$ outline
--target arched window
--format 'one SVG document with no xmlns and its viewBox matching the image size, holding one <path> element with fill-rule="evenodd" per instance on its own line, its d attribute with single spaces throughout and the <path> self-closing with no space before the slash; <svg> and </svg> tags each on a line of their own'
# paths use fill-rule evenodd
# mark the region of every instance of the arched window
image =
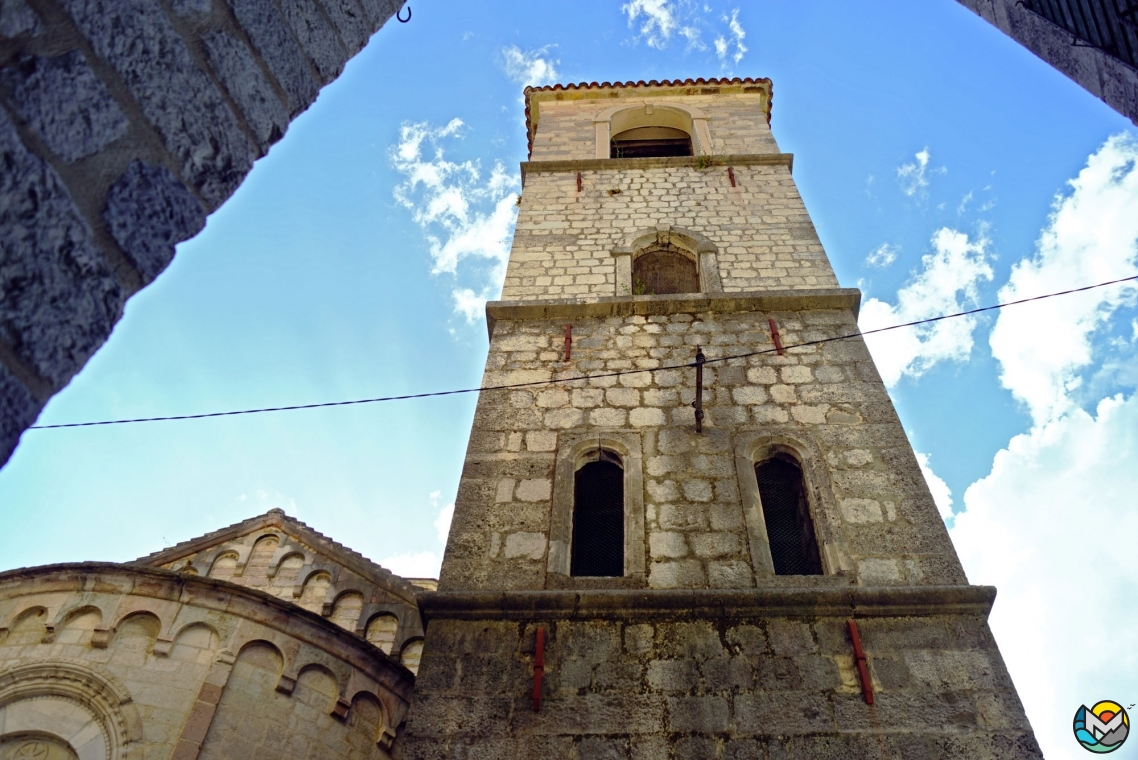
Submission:
<svg viewBox="0 0 1138 760">
<path fill-rule="evenodd" d="M 660 157 L 693 156 L 692 141 L 688 133 L 680 129 L 663 126 L 645 126 L 625 130 L 611 137 L 610 158 L 637 158 Z"/>
<path fill-rule="evenodd" d="M 669 245 L 655 248 L 641 254 L 634 259 L 632 266 L 632 295 L 656 295 L 691 293 L 701 292 L 697 266 L 695 261 Z"/>
<path fill-rule="evenodd" d="M 575 472 L 572 543 L 571 548 L 571 576 L 611 577 L 624 575 L 624 472 L 620 457 L 601 448 Z"/>
<path fill-rule="evenodd" d="M 803 473 L 798 464 L 781 455 L 755 464 L 755 472 L 775 575 L 822 575 L 822 566 L 805 491 Z"/>
</svg>

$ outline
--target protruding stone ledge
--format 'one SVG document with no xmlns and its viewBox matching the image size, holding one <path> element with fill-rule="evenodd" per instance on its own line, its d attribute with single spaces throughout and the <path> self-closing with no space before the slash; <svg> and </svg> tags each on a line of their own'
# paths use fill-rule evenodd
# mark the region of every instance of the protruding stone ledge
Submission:
<svg viewBox="0 0 1138 760">
<path fill-rule="evenodd" d="M 793 171 L 793 153 L 764 153 L 757 154 L 704 155 L 700 156 L 609 159 L 580 159 L 553 161 L 529 161 L 520 163 L 523 187 L 528 173 L 593 171 L 691 167 L 700 169 L 723 168 L 730 166 L 748 166 L 761 165 L 786 166 L 788 170 Z"/>
<path fill-rule="evenodd" d="M 997 590 L 990 586 L 907 586 L 903 587 L 857 587 L 845 589 L 675 590 L 535 591 L 477 592 L 426 592 L 418 595 L 419 608 L 426 624 L 433 620 L 533 620 L 537 619 L 594 620 L 745 619 L 783 617 L 806 618 L 829 617 L 924 617 L 936 615 L 989 615 Z"/>
<path fill-rule="evenodd" d="M 850 310 L 856 319 L 860 308 L 861 290 L 854 288 L 818 288 L 797 290 L 786 289 L 747 292 L 601 297 L 589 300 L 575 299 L 558 299 L 495 301 L 486 303 L 487 326 L 491 339 L 497 320 L 524 320 L 594 318 L 665 315 L 680 313 L 770 312 L 812 310 Z"/>
</svg>

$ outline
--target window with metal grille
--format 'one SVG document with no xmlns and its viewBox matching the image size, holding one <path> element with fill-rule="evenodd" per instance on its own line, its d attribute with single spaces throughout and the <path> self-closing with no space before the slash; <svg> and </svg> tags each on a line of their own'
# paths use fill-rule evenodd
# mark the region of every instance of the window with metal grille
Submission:
<svg viewBox="0 0 1138 760">
<path fill-rule="evenodd" d="M 667 127 L 639 127 L 621 132 L 611 138 L 610 154 L 611 158 L 640 158 L 693 156 L 691 137 L 683 130 Z"/>
<path fill-rule="evenodd" d="M 756 464 L 755 470 L 774 568 L 776 575 L 822 575 L 821 562 L 805 492 L 802 470 L 797 464 L 781 458 L 774 458 Z"/>
<path fill-rule="evenodd" d="M 607 451 L 600 450 L 594 453 L 595 459 L 584 464 L 575 473 L 573 524 L 570 573 L 574 576 L 622 576 L 624 572 L 624 473 L 619 457 Z"/>
<path fill-rule="evenodd" d="M 690 293 L 700 292 L 699 278 L 695 262 L 680 253 L 665 248 L 644 253 L 634 259 L 632 267 L 633 295 L 656 295 Z"/>
</svg>

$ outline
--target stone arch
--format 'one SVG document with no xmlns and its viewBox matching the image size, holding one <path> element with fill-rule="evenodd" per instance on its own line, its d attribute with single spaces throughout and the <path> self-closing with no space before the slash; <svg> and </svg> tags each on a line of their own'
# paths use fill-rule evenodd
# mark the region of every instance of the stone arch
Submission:
<svg viewBox="0 0 1138 760">
<path fill-rule="evenodd" d="M 41 643 L 48 635 L 48 611 L 46 607 L 33 604 L 15 613 L 5 628 L 0 630 L 4 635 L 0 639 L 0 644 L 12 646 L 26 644 Z"/>
<path fill-rule="evenodd" d="M 360 619 L 365 601 L 364 594 L 356 589 L 349 589 L 339 593 L 333 601 L 330 618 L 333 623 L 355 634 L 360 627 Z"/>
<path fill-rule="evenodd" d="M 307 561 L 303 552 L 294 550 L 283 555 L 272 568 L 271 573 L 272 580 L 271 585 L 291 589 L 299 580 L 301 571 Z"/>
<path fill-rule="evenodd" d="M 296 602 L 300 606 L 317 614 L 323 614 L 327 596 L 332 584 L 332 574 L 326 570 L 318 568 L 308 574 L 301 585 L 301 592 Z"/>
<path fill-rule="evenodd" d="M 183 626 L 174 637 L 170 653 L 172 659 L 203 662 L 203 658 L 212 660 L 212 653 L 217 651 L 220 647 L 220 636 L 214 627 L 205 622 L 197 621 Z"/>
<path fill-rule="evenodd" d="M 348 724 L 358 733 L 369 739 L 371 744 L 381 745 L 389 723 L 385 708 L 382 703 L 375 695 L 368 691 L 360 691 L 355 694 L 350 701 L 351 707 L 347 717 Z"/>
<path fill-rule="evenodd" d="M 709 118 L 700 108 L 670 101 L 666 105 L 655 103 L 650 99 L 639 102 L 626 102 L 603 110 L 593 117 L 596 145 L 595 158 L 610 159 L 610 145 L 612 136 L 628 129 L 645 126 L 658 126 L 669 127 L 686 132 L 692 139 L 693 155 L 707 155 L 713 152 L 708 124 Z"/>
<path fill-rule="evenodd" d="M 229 580 L 233 578 L 236 573 L 237 566 L 239 561 L 239 553 L 234 550 L 226 550 L 219 553 L 210 564 L 208 574 L 209 577 L 223 580 Z"/>
<path fill-rule="evenodd" d="M 148 611 L 133 611 L 121 618 L 113 627 L 112 641 L 117 649 L 149 654 L 153 653 L 162 629 L 161 619 L 155 613 Z"/>
<path fill-rule="evenodd" d="M 309 663 L 301 668 L 296 678 L 296 684 L 291 696 L 324 714 L 331 714 L 337 711 L 340 692 L 339 682 L 334 672 L 324 665 L 317 663 Z"/>
<path fill-rule="evenodd" d="M 424 640 L 422 637 L 415 637 L 404 642 L 401 648 L 399 657 L 400 663 L 417 675 L 423 650 Z"/>
<path fill-rule="evenodd" d="M 128 691 L 114 679 L 83 664 L 71 661 L 51 661 L 14 667 L 0 674 L 0 722 L 6 735 L 43 733 L 59 737 L 63 742 L 80 741 L 85 751 L 78 751 L 79 756 L 112 760 L 135 760 L 143 756 L 141 719 Z"/>
<path fill-rule="evenodd" d="M 638 256 L 653 250 L 668 250 L 691 259 L 696 264 L 701 293 L 723 293 L 722 277 L 719 270 L 718 257 L 719 247 L 707 236 L 687 228 L 667 224 L 648 229 L 637 230 L 625 237 L 611 253 L 615 258 L 616 280 L 616 296 L 634 296 L 634 285 L 632 275 L 634 261 Z"/>
<path fill-rule="evenodd" d="M 272 559 L 282 541 L 276 533 L 269 532 L 259 536 L 254 540 L 246 560 L 240 568 L 240 576 L 248 578 L 252 581 L 261 581 L 261 583 L 250 583 L 250 585 L 267 585 L 272 565 Z"/>
<path fill-rule="evenodd" d="M 66 614 L 60 615 L 61 622 L 53 626 L 52 636 L 54 643 L 68 644 L 89 643 L 94 635 L 94 631 L 100 628 L 104 613 L 98 606 L 87 604 L 70 609 Z"/>
<path fill-rule="evenodd" d="M 853 564 L 825 462 L 816 446 L 798 431 L 782 428 L 771 428 L 743 435 L 737 439 L 735 454 L 736 472 L 755 576 L 758 581 L 775 576 L 755 471 L 755 464 L 779 456 L 793 459 L 802 471 L 807 503 L 820 553 L 823 575 L 853 572 Z"/>
<path fill-rule="evenodd" d="M 605 579 L 610 587 L 639 587 L 644 583 L 646 562 L 642 448 L 639 435 L 613 431 L 602 431 L 597 433 L 566 435 L 562 436 L 556 460 L 552 506 L 549 554 L 547 564 L 548 582 L 560 586 L 577 582 L 570 577 L 572 528 L 576 472 L 598 448 L 614 453 L 621 461 L 624 472 L 624 534 L 625 548 L 623 577 Z"/>
<path fill-rule="evenodd" d="M 368 621 L 365 628 L 365 638 L 371 643 L 389 656 L 393 650 L 400 625 L 400 621 L 397 615 L 389 611 L 384 611 L 373 615 Z"/>
</svg>

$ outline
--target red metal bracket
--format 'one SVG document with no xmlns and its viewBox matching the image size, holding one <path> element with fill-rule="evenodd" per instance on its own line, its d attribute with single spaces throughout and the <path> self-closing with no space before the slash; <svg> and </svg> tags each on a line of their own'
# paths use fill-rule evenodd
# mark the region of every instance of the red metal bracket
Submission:
<svg viewBox="0 0 1138 760">
<path fill-rule="evenodd" d="M 731 186 L 732 188 L 736 187 L 736 182 L 735 175 L 733 171 L 733 167 L 728 167 L 727 171 Z"/>
<path fill-rule="evenodd" d="M 538 627 L 535 633 L 536 643 L 535 650 L 533 691 L 532 695 L 533 709 L 536 712 L 540 710 L 544 664 L 545 631 L 543 627 Z"/>
<path fill-rule="evenodd" d="M 857 625 L 853 619 L 848 619 L 847 624 L 854 650 L 856 664 L 864 698 L 867 705 L 874 705 L 874 697 L 871 680 L 868 672 L 866 656 L 862 646 Z"/>
<path fill-rule="evenodd" d="M 581 172 L 577 172 L 576 177 L 577 188 L 577 192 L 583 192 L 583 180 Z"/>
<path fill-rule="evenodd" d="M 777 326 L 772 317 L 768 321 L 772 338 L 778 355 L 783 355 L 784 352 Z"/>
<path fill-rule="evenodd" d="M 569 362 L 571 357 L 572 333 L 572 329 L 571 324 L 566 324 L 565 328 L 564 347 L 564 361 Z"/>
</svg>

